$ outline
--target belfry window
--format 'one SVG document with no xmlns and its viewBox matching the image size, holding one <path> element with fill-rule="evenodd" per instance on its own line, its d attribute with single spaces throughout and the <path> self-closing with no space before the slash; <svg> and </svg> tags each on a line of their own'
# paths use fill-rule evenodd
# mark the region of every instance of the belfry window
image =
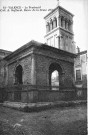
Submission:
<svg viewBox="0 0 88 135">
<path fill-rule="evenodd" d="M 53 24 L 53 28 L 56 28 L 57 26 L 57 19 L 58 18 L 54 17 Z"/>
<path fill-rule="evenodd" d="M 63 27 L 63 18 L 61 16 L 61 27 Z"/>
<path fill-rule="evenodd" d="M 66 23 L 67 23 L 65 19 L 65 30 L 66 28 Z"/>
<path fill-rule="evenodd" d="M 46 33 L 50 31 L 50 26 L 49 22 L 47 22 L 46 27 Z"/>
<path fill-rule="evenodd" d="M 53 28 L 53 22 L 51 18 L 50 23 L 50 30 L 54 29 Z"/>
</svg>

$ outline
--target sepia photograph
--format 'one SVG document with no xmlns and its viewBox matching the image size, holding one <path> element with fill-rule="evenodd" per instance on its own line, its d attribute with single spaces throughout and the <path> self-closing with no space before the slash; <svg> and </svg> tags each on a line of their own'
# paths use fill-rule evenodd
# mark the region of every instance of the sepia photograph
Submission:
<svg viewBox="0 0 88 135">
<path fill-rule="evenodd" d="M 88 66 L 87 64 L 88 60 L 87 51 L 88 37 L 87 39 L 88 31 L 88 0 L 1 0 L 0 3 L 0 135 L 87 135 L 88 126 L 87 121 L 87 80 Z"/>
</svg>

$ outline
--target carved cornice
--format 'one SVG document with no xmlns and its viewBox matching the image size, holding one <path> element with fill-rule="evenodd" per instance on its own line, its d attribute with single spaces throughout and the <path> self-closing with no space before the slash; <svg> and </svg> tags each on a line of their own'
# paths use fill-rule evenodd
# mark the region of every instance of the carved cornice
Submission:
<svg viewBox="0 0 88 135">
<path fill-rule="evenodd" d="M 53 59 L 62 60 L 67 62 L 71 62 L 74 63 L 74 59 L 76 56 L 75 54 L 72 54 L 72 53 L 62 50 L 46 45 L 41 48 L 41 51 L 35 50 L 35 52 L 34 53 L 35 55 L 41 55 L 45 57 L 48 57 Z M 46 54 L 45 51 L 46 51 Z M 66 59 L 67 56 L 67 59 Z M 47 51 L 46 51 L 47 50 Z"/>
<path fill-rule="evenodd" d="M 64 27 L 59 27 L 60 29 L 64 31 L 70 33 L 68 34 L 74 35 L 74 33 L 68 30 L 63 28 Z"/>
<path fill-rule="evenodd" d="M 72 13 L 60 6 L 59 6 L 54 9 L 43 18 L 45 19 L 56 10 L 60 9 L 58 10 L 60 11 L 61 10 L 70 15 L 73 17 L 74 15 Z"/>
</svg>

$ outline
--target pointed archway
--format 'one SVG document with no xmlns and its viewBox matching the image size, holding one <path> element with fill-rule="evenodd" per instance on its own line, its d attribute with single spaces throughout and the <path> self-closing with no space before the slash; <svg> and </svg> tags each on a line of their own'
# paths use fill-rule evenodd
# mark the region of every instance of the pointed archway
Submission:
<svg viewBox="0 0 88 135">
<path fill-rule="evenodd" d="M 52 63 L 49 68 L 49 84 L 52 88 L 52 90 L 59 90 L 59 88 L 61 84 L 62 73 L 62 69 L 60 65 L 57 63 Z"/>
<path fill-rule="evenodd" d="M 22 84 L 23 83 L 22 80 L 22 74 L 23 70 L 21 65 L 19 65 L 16 67 L 15 74 L 15 84 Z"/>
<path fill-rule="evenodd" d="M 19 65 L 16 67 L 15 74 L 15 83 L 17 86 L 17 88 L 15 92 L 14 93 L 14 100 L 17 101 L 21 101 L 21 87 L 18 87 L 20 86 L 18 85 L 23 83 L 22 78 L 23 69 L 21 65 Z"/>
</svg>

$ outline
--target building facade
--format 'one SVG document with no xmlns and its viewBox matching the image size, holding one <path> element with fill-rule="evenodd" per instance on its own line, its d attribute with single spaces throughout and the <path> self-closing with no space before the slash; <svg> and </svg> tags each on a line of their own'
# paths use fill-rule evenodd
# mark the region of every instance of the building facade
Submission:
<svg viewBox="0 0 88 135">
<path fill-rule="evenodd" d="M 76 87 L 82 88 L 86 88 L 87 86 L 87 51 L 84 51 L 77 53 L 77 56 L 74 61 L 74 67 L 75 79 L 75 83 Z"/>
<path fill-rule="evenodd" d="M 77 86 L 77 81 L 74 80 L 79 79 L 79 68 L 77 63 L 78 63 L 79 56 L 84 57 L 80 54 L 76 54 L 74 40 L 74 36 L 72 28 L 73 26 L 73 14 L 66 10 L 60 6 L 57 6 L 57 7 L 46 16 L 45 15 L 46 27 L 46 33 L 45 38 L 46 42 L 45 44 L 37 42 L 33 40 L 13 52 L 8 52 L 8 55 L 4 55 L 2 54 L 0 61 L 0 87 L 5 89 L 7 92 L 8 97 L 7 100 L 15 101 L 28 102 L 52 101 L 63 100 L 72 100 L 75 95 L 75 86 Z M 82 68 L 84 68 L 83 64 L 82 63 Z M 75 64 L 74 62 L 75 59 Z"/>
<path fill-rule="evenodd" d="M 35 41 L 31 41 L 25 45 L 12 53 L 4 58 L 5 59 L 1 60 L 1 70 L 2 68 L 4 72 L 1 72 L 1 78 L 3 78 L 3 84 L 0 80 L 0 84 L 7 85 L 23 84 L 40 85 L 48 86 L 51 85 L 51 75 L 55 70 L 58 71 L 59 75 L 60 86 L 64 86 L 64 87 L 68 86 L 68 84 L 70 88 L 73 84 L 74 73 L 74 59 L 75 55 L 71 53 L 66 52 L 47 45 L 45 44 L 39 43 Z M 69 80 L 71 83 L 69 84 Z"/>
<path fill-rule="evenodd" d="M 0 63 L 0 85 L 6 87 L 7 92 L 9 88 L 7 87 L 13 87 L 9 90 L 12 90 L 12 94 L 11 92 L 8 94 L 9 100 L 14 101 L 19 101 L 26 102 L 27 98 L 27 90 L 29 91 L 28 98 L 29 96 L 29 100 L 28 102 L 47 101 L 61 100 L 62 97 L 66 98 L 65 94 L 64 96 L 59 95 L 61 94 L 56 92 L 63 88 L 68 88 L 72 89 L 74 85 L 74 60 L 75 54 L 74 54 L 61 50 L 55 48 L 47 45 L 45 44 L 39 43 L 35 41 L 30 41 L 30 42 L 10 54 L 3 59 Z M 56 74 L 53 72 L 58 72 L 58 85 L 56 84 L 57 85 L 53 85 L 52 78 L 53 73 Z M 17 90 L 20 90 L 16 87 L 20 85 L 23 86 L 21 90 L 20 94 L 16 93 Z M 51 88 L 54 86 L 59 86 L 56 88 Z M 35 88 L 35 87 L 37 87 L 36 91 Z M 54 84 L 57 82 L 55 80 L 55 82 Z M 13 92 L 14 89 L 15 92 Z M 54 91 L 54 93 L 51 92 Z M 3 68 L 3 73 L 2 71 Z M 28 88 L 25 87 L 27 86 Z"/>
<path fill-rule="evenodd" d="M 54 10 L 44 17 L 46 24 L 46 29 L 45 42 L 49 45 L 57 48 L 63 50 L 68 51 L 66 52 L 76 53 L 76 49 L 74 40 L 73 25 L 73 17 L 74 15 L 65 9 L 60 6 L 57 6 Z"/>
</svg>

